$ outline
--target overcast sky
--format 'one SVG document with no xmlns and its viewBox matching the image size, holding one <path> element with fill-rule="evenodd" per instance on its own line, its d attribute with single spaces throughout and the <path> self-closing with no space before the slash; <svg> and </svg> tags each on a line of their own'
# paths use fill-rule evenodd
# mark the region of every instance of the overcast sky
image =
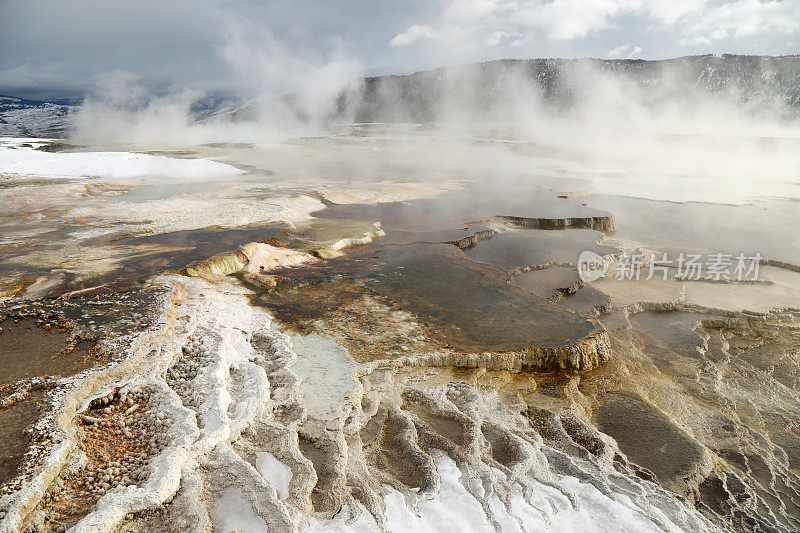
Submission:
<svg viewBox="0 0 800 533">
<path fill-rule="evenodd" d="M 436 66 L 499 58 L 564 57 L 634 58 L 655 59 L 702 53 L 777 54 L 800 54 L 800 0 L 361 0 L 141 0 L 120 2 L 111 0 L 0 0 L 0 94 L 23 94 L 33 90 L 60 93 L 90 91 L 119 75 L 138 80 L 143 86 L 233 91 L 247 94 L 296 90 L 307 72 L 363 75 L 410 72 Z"/>
</svg>

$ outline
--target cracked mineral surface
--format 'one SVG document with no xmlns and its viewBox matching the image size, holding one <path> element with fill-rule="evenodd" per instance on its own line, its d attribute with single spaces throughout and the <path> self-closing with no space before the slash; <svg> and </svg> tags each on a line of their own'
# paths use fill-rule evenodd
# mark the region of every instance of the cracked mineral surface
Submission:
<svg viewBox="0 0 800 533">
<path fill-rule="evenodd" d="M 339 134 L 259 145 L 218 143 L 180 147 L 141 146 L 127 168 L 118 147 L 70 147 L 43 140 L 1 140 L 0 148 L 14 165 L 0 166 L 0 531 L 216 532 L 371 531 L 795 531 L 800 530 L 800 251 L 795 233 L 800 221 L 791 200 L 768 192 L 744 202 L 711 203 L 715 187 L 726 188 L 721 176 L 697 190 L 670 191 L 668 172 L 639 180 L 619 169 L 595 168 L 570 153 L 541 157 L 547 148 L 485 135 L 459 141 L 434 129 L 360 125 Z M 654 279 L 617 279 L 612 268 L 637 249 L 661 253 L 762 253 L 763 267 L 753 281 L 685 279 L 673 269 Z M 585 282 L 578 274 L 578 256 L 589 250 L 612 266 L 604 278 Z M 447 147 L 448 155 L 424 149 L 430 145 Z"/>
</svg>

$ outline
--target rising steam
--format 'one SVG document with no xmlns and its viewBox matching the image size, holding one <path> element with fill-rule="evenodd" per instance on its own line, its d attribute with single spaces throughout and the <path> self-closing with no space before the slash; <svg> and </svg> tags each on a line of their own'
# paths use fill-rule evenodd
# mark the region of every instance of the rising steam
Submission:
<svg viewBox="0 0 800 533">
<path fill-rule="evenodd" d="M 793 169 L 800 167 L 797 154 L 798 110 L 788 104 L 775 75 L 776 63 L 762 64 L 760 58 L 746 58 L 744 66 L 754 73 L 745 87 L 739 74 L 704 85 L 729 58 L 691 58 L 654 64 L 581 60 L 504 61 L 445 68 L 413 75 L 363 79 L 360 62 L 336 47 L 325 57 L 287 47 L 271 33 L 240 20 L 226 23 L 218 48 L 241 105 L 198 121 L 191 107 L 205 93 L 199 88 L 177 87 L 155 96 L 127 73 L 112 73 L 99 80 L 96 91 L 76 114 L 74 138 L 83 143 L 187 146 L 213 142 L 261 142 L 296 136 L 325 134 L 330 126 L 357 122 L 432 123 L 449 137 L 449 145 L 392 139 L 392 143 L 408 142 L 406 150 L 414 161 L 440 166 L 471 153 L 473 140 L 502 132 L 502 138 L 538 146 L 537 157 L 520 157 L 520 150 L 506 143 L 474 167 L 513 172 L 561 173 L 592 178 L 620 175 L 618 189 L 630 192 L 654 175 L 676 185 L 656 197 L 685 201 L 684 189 L 700 190 L 706 181 L 716 183 L 709 191 L 716 201 L 739 203 L 758 193 L 768 179 L 776 194 L 793 197 L 794 193 L 781 188 L 795 178 Z M 680 181 L 694 175 L 693 182 Z"/>
</svg>

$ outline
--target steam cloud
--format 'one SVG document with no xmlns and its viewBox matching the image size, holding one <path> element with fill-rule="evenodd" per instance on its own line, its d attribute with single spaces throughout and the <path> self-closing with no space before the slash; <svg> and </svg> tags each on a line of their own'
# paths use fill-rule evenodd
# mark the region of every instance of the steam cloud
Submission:
<svg viewBox="0 0 800 533">
<path fill-rule="evenodd" d="M 369 122 L 437 123 L 437 129 L 462 140 L 461 152 L 489 130 L 503 131 L 509 140 L 532 142 L 546 152 L 569 154 L 570 166 L 553 163 L 555 169 L 580 175 L 582 170 L 645 176 L 654 173 L 672 176 L 698 175 L 726 181 L 733 202 L 738 202 L 759 186 L 748 177 L 763 172 L 765 161 L 769 161 L 774 182 L 791 181 L 798 162 L 791 151 L 777 149 L 798 139 L 798 113 L 781 94 L 775 75 L 775 60 L 750 58 L 743 66 L 755 73 L 748 78 L 735 74 L 703 86 L 698 80 L 715 75 L 713 61 L 699 71 L 696 64 L 709 58 L 691 58 L 655 64 L 630 61 L 607 62 L 586 60 L 510 61 L 450 67 L 413 75 L 363 79 L 361 63 L 336 46 L 325 58 L 286 46 L 272 34 L 241 20 L 229 20 L 223 29 L 217 53 L 226 60 L 244 106 L 197 121 L 191 106 L 204 94 L 201 88 L 176 87 L 156 97 L 129 74 L 117 72 L 100 79 L 95 96 L 88 99 L 76 116 L 74 139 L 85 143 L 187 146 L 211 142 L 259 142 L 311 134 L 324 134 L 330 125 Z M 435 161 L 457 156 L 438 145 L 434 151 L 424 145 L 414 145 L 415 157 L 421 161 Z M 506 145 L 491 163 L 497 167 L 522 171 L 530 162 L 502 158 L 514 150 Z M 534 167 L 544 169 L 546 157 L 539 157 Z"/>
<path fill-rule="evenodd" d="M 220 75 L 229 77 L 238 98 L 245 101 L 246 113 L 235 113 L 235 109 L 197 121 L 191 107 L 205 95 L 202 88 L 184 87 L 170 87 L 155 96 L 138 78 L 124 71 L 112 72 L 98 78 L 95 91 L 89 96 L 76 114 L 73 138 L 81 142 L 102 143 L 162 143 L 183 145 L 207 142 L 263 140 L 317 130 L 326 124 L 334 115 L 342 116 L 342 95 L 355 91 L 362 72 L 360 63 L 335 46 L 326 58 L 317 58 L 309 51 L 289 49 L 270 32 L 244 20 L 224 14 L 217 52 L 229 68 Z"/>
</svg>

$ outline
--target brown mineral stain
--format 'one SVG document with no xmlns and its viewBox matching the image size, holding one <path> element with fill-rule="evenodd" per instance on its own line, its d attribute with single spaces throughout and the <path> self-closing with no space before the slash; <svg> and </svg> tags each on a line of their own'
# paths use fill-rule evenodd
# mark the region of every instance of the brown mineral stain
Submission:
<svg viewBox="0 0 800 533">
<path fill-rule="evenodd" d="M 69 329 L 53 325 L 45 326 L 33 319 L 22 319 L 17 321 L 7 318 L 0 323 L 0 385 L 11 383 L 24 379 L 45 376 L 68 376 L 95 365 L 101 357 L 95 349 L 95 342 L 90 340 L 75 340 Z"/>
<path fill-rule="evenodd" d="M 4 485 L 13 479 L 19 474 L 24 458 L 30 447 L 32 434 L 31 436 L 30 429 L 37 421 L 41 414 L 41 402 L 43 394 L 39 392 L 30 394 L 22 400 L 0 408 L 0 441 L 2 445 L 0 453 L 0 485 Z"/>
</svg>

